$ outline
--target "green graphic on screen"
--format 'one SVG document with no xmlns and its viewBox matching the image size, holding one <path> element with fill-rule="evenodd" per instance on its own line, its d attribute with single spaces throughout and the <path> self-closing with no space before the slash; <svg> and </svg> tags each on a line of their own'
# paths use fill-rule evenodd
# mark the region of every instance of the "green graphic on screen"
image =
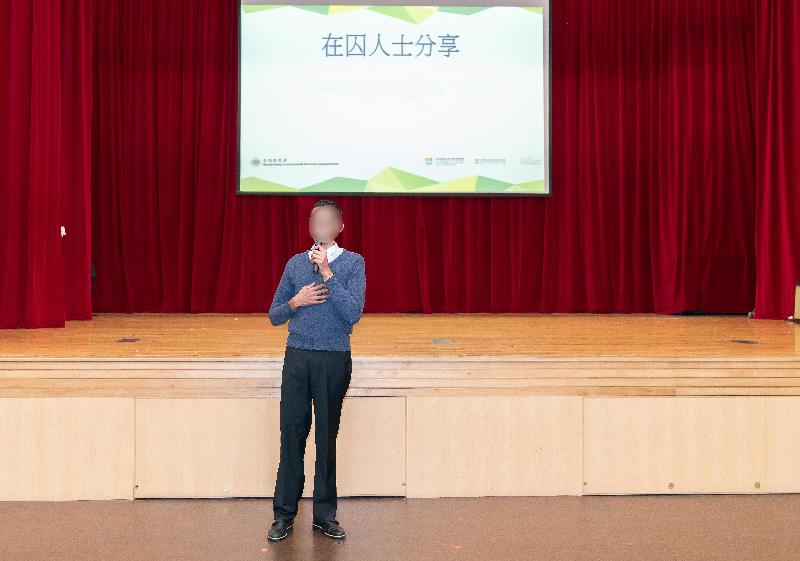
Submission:
<svg viewBox="0 0 800 561">
<path fill-rule="evenodd" d="M 239 194 L 336 194 L 549 195 L 549 100 L 547 0 L 539 6 L 517 7 L 265 5 L 245 2 L 241 5 L 240 62 Z"/>
</svg>

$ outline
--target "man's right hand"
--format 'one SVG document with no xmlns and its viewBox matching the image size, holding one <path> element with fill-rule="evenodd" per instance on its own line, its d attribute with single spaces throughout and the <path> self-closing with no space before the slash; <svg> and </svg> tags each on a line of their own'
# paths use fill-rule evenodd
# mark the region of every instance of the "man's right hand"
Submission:
<svg viewBox="0 0 800 561">
<path fill-rule="evenodd" d="M 290 308 L 294 311 L 297 307 L 322 303 L 326 301 L 329 296 L 327 286 L 313 282 L 304 286 L 303 286 L 293 298 L 289 302 Z"/>
</svg>

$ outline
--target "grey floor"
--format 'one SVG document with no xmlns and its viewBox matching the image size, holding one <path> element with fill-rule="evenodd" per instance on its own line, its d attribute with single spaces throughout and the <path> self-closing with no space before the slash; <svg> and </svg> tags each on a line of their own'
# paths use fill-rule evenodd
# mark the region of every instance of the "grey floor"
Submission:
<svg viewBox="0 0 800 561">
<path fill-rule="evenodd" d="M 490 561 L 661 560 L 781 561 L 800 560 L 800 495 L 694 495 L 686 496 L 506 497 L 434 499 L 366 498 L 339 498 L 337 518 L 348 534 L 346 540 L 335 540 L 311 531 L 311 499 L 302 499 L 292 535 L 280 542 L 268 542 L 265 537 L 272 518 L 271 499 L 219 499 L 49 502 L 0 502 L 0 559 L 16 561 L 96 560 L 111 561 L 144 560 L 230 561 L 247 560 L 311 561 L 472 560 Z"/>
</svg>

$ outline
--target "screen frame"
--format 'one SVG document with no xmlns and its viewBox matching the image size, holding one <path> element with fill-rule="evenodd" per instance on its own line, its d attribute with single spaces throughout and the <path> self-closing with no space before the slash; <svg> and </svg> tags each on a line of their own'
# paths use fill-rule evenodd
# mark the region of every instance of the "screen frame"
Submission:
<svg viewBox="0 0 800 561">
<path fill-rule="evenodd" d="M 412 193 L 404 192 L 345 192 L 323 191 L 319 192 L 305 191 L 290 192 L 286 191 L 268 192 L 241 191 L 241 79 L 242 27 L 241 22 L 243 0 L 238 0 L 236 4 L 238 11 L 237 26 L 237 104 L 236 127 L 237 144 L 236 157 L 236 196 L 284 196 L 369 197 L 373 196 L 394 197 L 494 197 L 551 198 L 553 194 L 552 167 L 552 55 L 551 49 L 552 41 L 552 25 L 551 0 L 538 0 L 536 5 L 543 4 L 546 11 L 544 57 L 545 55 L 546 127 L 547 154 L 545 160 L 545 182 L 547 193 L 531 193 L 515 192 L 511 193 L 429 192 Z M 420 6 L 428 5 L 437 7 L 442 5 L 486 7 L 523 7 L 532 6 L 531 2 L 510 3 L 488 6 L 483 1 L 472 5 L 468 2 L 425 3 L 398 0 L 383 2 L 379 5 Z M 300 1 L 290 5 L 357 5 L 374 6 L 375 2 L 314 2 Z M 258 4 L 262 2 L 248 2 L 247 5 Z M 273 4 L 264 0 L 264 4 Z"/>
</svg>

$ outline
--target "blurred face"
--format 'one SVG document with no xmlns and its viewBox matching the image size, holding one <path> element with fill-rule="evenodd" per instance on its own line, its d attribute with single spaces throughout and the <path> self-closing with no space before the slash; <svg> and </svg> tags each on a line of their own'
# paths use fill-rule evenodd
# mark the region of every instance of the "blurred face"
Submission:
<svg viewBox="0 0 800 561">
<path fill-rule="evenodd" d="M 330 205 L 313 208 L 309 218 L 309 233 L 311 237 L 321 241 L 321 243 L 327 243 L 332 242 L 343 229 L 343 223 L 336 208 Z"/>
</svg>

